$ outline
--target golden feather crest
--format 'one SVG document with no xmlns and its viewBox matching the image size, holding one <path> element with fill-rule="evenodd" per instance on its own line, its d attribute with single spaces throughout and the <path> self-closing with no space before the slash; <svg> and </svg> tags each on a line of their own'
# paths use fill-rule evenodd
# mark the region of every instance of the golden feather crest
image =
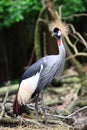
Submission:
<svg viewBox="0 0 87 130">
<path fill-rule="evenodd" d="M 48 25 L 50 33 L 51 31 L 52 33 L 55 27 L 56 27 L 60 29 L 62 34 L 62 36 L 66 37 L 67 36 L 69 32 L 69 28 L 67 24 L 66 23 L 59 20 L 55 20 L 57 21 L 53 21 Z"/>
</svg>

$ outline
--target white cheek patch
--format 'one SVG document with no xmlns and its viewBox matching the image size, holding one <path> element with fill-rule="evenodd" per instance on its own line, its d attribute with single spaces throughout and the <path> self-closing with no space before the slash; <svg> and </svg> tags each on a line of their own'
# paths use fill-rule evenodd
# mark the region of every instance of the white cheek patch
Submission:
<svg viewBox="0 0 87 130">
<path fill-rule="evenodd" d="M 31 77 L 24 80 L 22 80 L 22 81 L 19 88 L 18 95 L 18 101 L 20 105 L 24 104 L 24 105 L 30 101 L 31 97 L 35 90 L 36 90 L 40 75 L 41 72 L 43 68 L 43 64 L 41 64 L 41 67 L 40 72 L 38 72 L 34 75 Z"/>
<path fill-rule="evenodd" d="M 58 34 L 58 36 L 61 36 L 61 31 L 59 29 Z"/>
</svg>

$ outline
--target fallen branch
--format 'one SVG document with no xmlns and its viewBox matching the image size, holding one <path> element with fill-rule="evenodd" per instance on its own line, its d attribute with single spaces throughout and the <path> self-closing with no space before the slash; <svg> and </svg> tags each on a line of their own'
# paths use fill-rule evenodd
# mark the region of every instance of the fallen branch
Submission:
<svg viewBox="0 0 87 130">
<path fill-rule="evenodd" d="M 79 113 L 80 113 L 84 110 L 87 110 L 87 106 L 83 107 L 77 110 L 73 113 L 67 116 L 68 117 L 72 117 Z"/>
<path fill-rule="evenodd" d="M 9 95 L 15 94 L 17 92 L 19 85 L 17 84 L 13 85 L 11 85 L 9 91 Z M 1 87 L 0 90 L 0 97 L 6 96 L 5 95 L 8 90 L 8 87 L 7 86 L 5 87 Z"/>
</svg>

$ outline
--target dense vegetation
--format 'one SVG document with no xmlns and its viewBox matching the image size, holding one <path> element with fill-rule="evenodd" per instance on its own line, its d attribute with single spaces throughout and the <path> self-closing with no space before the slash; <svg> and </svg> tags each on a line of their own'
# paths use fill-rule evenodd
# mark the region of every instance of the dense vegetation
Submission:
<svg viewBox="0 0 87 130">
<path fill-rule="evenodd" d="M 39 12 L 41 8 L 41 4 L 39 0 L 39 3 L 38 0 L 31 0 L 33 1 L 29 0 L 7 0 L 9 1 L 5 0 L 0 0 L 0 28 L 12 26 L 11 25 L 22 20 L 26 19 L 31 20 L 29 19 L 35 18 L 37 17 Z M 53 0 L 57 10 L 58 10 L 58 8 L 61 4 L 63 7 L 63 16 L 68 16 L 74 13 L 81 12 L 85 11 L 85 8 L 82 0 L 71 0 L 67 2 L 67 0 Z"/>
</svg>

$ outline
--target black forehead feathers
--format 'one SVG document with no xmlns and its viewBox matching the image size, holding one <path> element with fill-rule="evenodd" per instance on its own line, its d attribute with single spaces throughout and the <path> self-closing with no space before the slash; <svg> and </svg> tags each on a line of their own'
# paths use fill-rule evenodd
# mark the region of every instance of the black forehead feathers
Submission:
<svg viewBox="0 0 87 130">
<path fill-rule="evenodd" d="M 59 30 L 59 28 L 55 27 L 53 31 L 56 32 L 60 31 Z"/>
</svg>

